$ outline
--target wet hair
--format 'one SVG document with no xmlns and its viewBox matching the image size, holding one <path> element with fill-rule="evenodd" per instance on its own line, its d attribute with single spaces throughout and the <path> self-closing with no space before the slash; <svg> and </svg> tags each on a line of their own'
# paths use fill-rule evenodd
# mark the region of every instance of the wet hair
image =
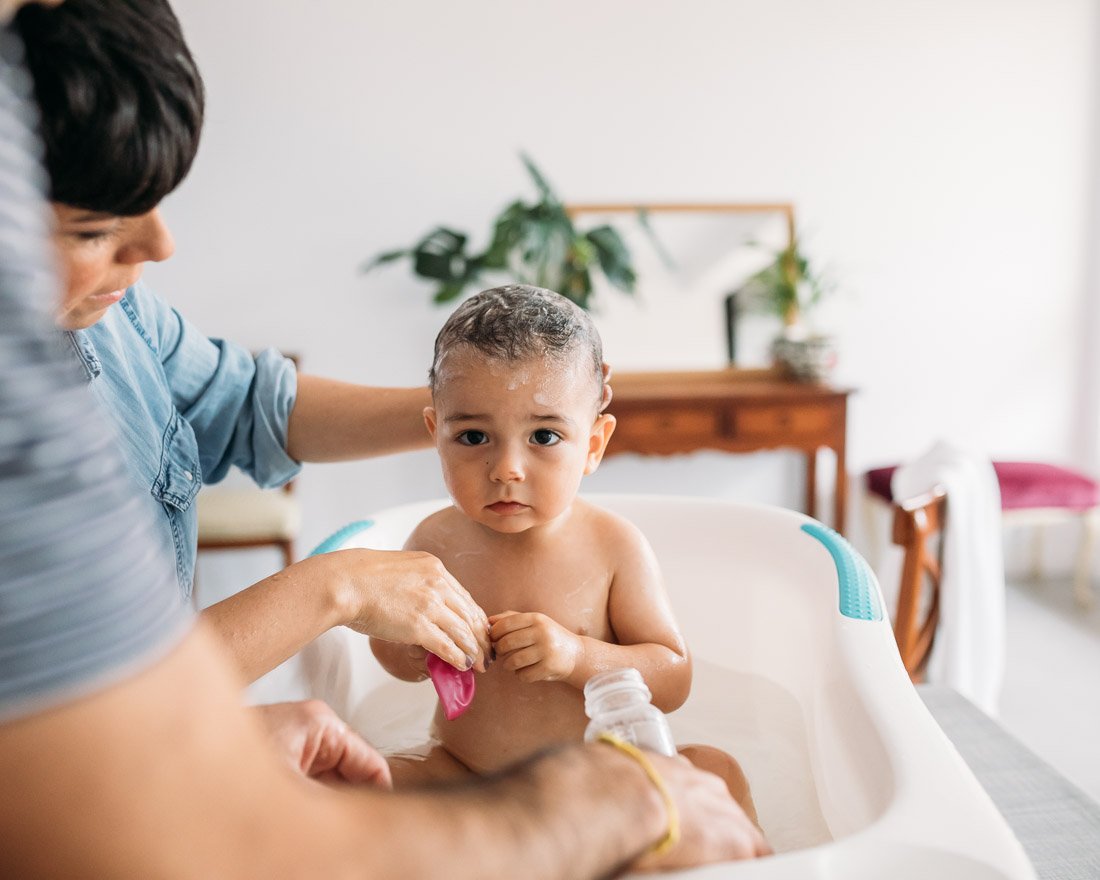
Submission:
<svg viewBox="0 0 1100 880">
<path fill-rule="evenodd" d="M 447 320 L 435 340 L 433 363 L 429 373 L 429 384 L 434 395 L 438 387 L 442 364 L 447 354 L 459 348 L 469 347 L 490 358 L 514 362 L 544 357 L 564 362 L 571 354 L 587 357 L 597 401 L 603 396 L 602 344 L 599 334 L 588 313 L 562 295 L 547 289 L 526 285 L 508 285 L 485 290 L 465 301 Z"/>
<path fill-rule="evenodd" d="M 204 113 L 204 88 L 199 71 L 184 40 L 178 20 L 165 0 L 68 0 L 54 9 L 30 4 L 21 9 L 13 23 L 25 46 L 26 62 L 34 81 L 52 200 L 87 210 L 132 217 L 151 211 L 187 175 L 198 148 Z"/>
</svg>

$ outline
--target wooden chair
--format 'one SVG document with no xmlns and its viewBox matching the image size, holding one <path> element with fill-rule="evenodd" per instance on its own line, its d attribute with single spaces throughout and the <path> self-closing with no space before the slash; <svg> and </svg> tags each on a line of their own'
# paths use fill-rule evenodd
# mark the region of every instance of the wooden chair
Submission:
<svg viewBox="0 0 1100 880">
<path fill-rule="evenodd" d="M 941 587 L 942 583 L 943 533 L 947 511 L 947 498 L 942 490 L 935 491 L 895 504 L 894 511 L 892 539 L 904 552 L 894 629 L 895 638 L 906 670 L 914 684 L 923 681 L 939 620 Z"/>
<path fill-rule="evenodd" d="M 204 488 L 197 497 L 198 511 L 198 551 L 243 549 L 273 546 L 282 552 L 284 567 L 292 564 L 296 557 L 294 542 L 300 529 L 301 515 L 291 482 L 280 489 L 264 490 L 255 487 L 243 488 Z"/>
<path fill-rule="evenodd" d="M 1042 462 L 1022 461 L 993 461 L 1000 490 L 1003 522 L 1007 526 L 1030 526 L 1033 530 L 1032 561 L 1032 578 L 1040 580 L 1042 572 L 1042 539 L 1045 526 L 1073 521 L 1081 523 L 1081 537 L 1074 567 L 1073 590 L 1076 602 L 1083 610 L 1091 607 L 1095 600 L 1091 584 L 1092 555 L 1100 530 L 1100 481 L 1068 467 Z M 877 533 L 874 508 L 883 505 L 894 507 L 891 481 L 896 465 L 871 469 L 864 474 L 863 510 L 870 540 L 874 543 Z M 872 546 L 872 562 L 876 561 L 878 547 Z"/>
<path fill-rule="evenodd" d="M 203 488 L 197 496 L 198 551 L 246 549 L 271 546 L 279 549 L 282 554 L 284 567 L 293 564 L 296 555 L 294 542 L 301 527 L 301 513 L 297 499 L 293 494 L 294 480 L 279 489 L 265 490 L 252 486 L 241 488 Z M 284 353 L 298 368 L 299 362 L 298 355 Z"/>
</svg>

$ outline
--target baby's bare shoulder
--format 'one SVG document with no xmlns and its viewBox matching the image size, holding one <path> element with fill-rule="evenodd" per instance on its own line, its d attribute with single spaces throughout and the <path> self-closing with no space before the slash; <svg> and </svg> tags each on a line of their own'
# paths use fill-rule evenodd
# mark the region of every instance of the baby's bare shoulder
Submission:
<svg viewBox="0 0 1100 880">
<path fill-rule="evenodd" d="M 649 543 L 641 530 L 628 519 L 616 513 L 578 498 L 577 504 L 581 505 L 580 510 L 585 530 L 598 539 L 605 546 L 614 553 L 635 552 L 641 548 L 649 549 Z"/>
<path fill-rule="evenodd" d="M 456 535 L 461 535 L 468 526 L 468 520 L 455 508 L 451 506 L 429 515 L 416 526 L 405 543 L 404 549 L 427 551 L 439 557 L 448 544 L 453 544 Z"/>
</svg>

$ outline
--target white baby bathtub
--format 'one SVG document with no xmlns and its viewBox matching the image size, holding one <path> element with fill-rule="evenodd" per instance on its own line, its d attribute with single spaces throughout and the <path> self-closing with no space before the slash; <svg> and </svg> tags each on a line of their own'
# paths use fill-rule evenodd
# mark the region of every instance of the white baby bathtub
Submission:
<svg viewBox="0 0 1100 880">
<path fill-rule="evenodd" d="M 677 743 L 702 742 L 725 749 L 740 760 L 750 781 L 762 825 L 778 855 L 754 862 L 721 864 L 684 873 L 696 878 L 920 878 L 983 880 L 1035 877 L 1019 843 L 912 688 L 899 658 L 877 583 L 868 566 L 839 536 L 808 517 L 784 509 L 703 499 L 625 495 L 587 496 L 631 520 L 648 536 L 660 561 L 676 616 L 696 663 L 690 700 L 670 718 Z M 395 682 L 375 662 L 366 638 L 343 628 L 326 633 L 295 660 L 308 692 L 328 702 L 357 729 L 384 751 L 423 743 L 435 701 L 431 684 Z M 413 526 L 445 501 L 395 507 L 340 531 L 318 548 L 319 552 L 347 547 L 400 548 Z"/>
</svg>

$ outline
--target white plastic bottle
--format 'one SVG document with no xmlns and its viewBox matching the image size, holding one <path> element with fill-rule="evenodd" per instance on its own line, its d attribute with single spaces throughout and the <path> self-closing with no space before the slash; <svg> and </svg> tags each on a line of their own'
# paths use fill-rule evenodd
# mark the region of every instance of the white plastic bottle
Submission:
<svg viewBox="0 0 1100 880">
<path fill-rule="evenodd" d="M 590 720 L 585 733 L 585 741 L 594 741 L 602 732 L 609 732 L 632 744 L 670 756 L 676 753 L 667 717 L 650 703 L 651 693 L 637 670 L 632 668 L 610 670 L 593 676 L 584 687 L 585 711 Z"/>
</svg>

